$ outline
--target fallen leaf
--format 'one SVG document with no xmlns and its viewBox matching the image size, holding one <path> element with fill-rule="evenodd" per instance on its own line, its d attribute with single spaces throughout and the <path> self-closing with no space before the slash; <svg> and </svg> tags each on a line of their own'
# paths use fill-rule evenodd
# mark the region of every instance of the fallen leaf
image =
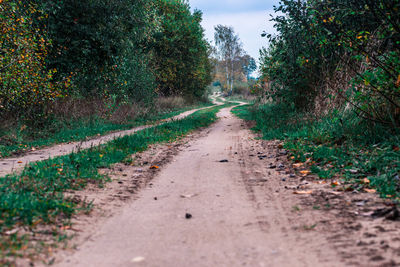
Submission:
<svg viewBox="0 0 400 267">
<path fill-rule="evenodd" d="M 301 176 L 306 176 L 310 174 L 311 172 L 308 170 L 303 170 L 299 172 L 303 175 Z"/>
<path fill-rule="evenodd" d="M 6 231 L 3 233 L 6 235 L 12 235 L 18 233 L 18 229 L 16 228 L 8 231 Z"/>
<path fill-rule="evenodd" d="M 154 165 L 149 168 L 151 169 L 159 169 L 159 166 Z"/>
<path fill-rule="evenodd" d="M 295 168 L 298 168 L 304 165 L 303 163 L 297 163 L 293 164 L 294 169 Z"/>
<path fill-rule="evenodd" d="M 367 184 L 371 183 L 369 182 L 371 181 L 367 178 L 364 178 L 362 181 L 362 183 Z"/>
<path fill-rule="evenodd" d="M 37 226 L 38 224 L 42 222 L 42 221 L 43 220 L 39 219 L 34 222 L 32 224 L 33 227 Z"/>
<path fill-rule="evenodd" d="M 395 85 L 398 89 L 400 86 L 400 75 L 399 73 L 397 80 L 395 84 Z"/>
<path fill-rule="evenodd" d="M 370 189 L 364 188 L 364 191 L 368 193 L 376 193 L 376 190 L 374 189 Z"/>
<path fill-rule="evenodd" d="M 307 190 L 309 191 L 294 191 L 293 194 L 297 194 L 302 195 L 307 194 L 311 194 L 314 192 L 311 190 Z"/>
<path fill-rule="evenodd" d="M 59 228 L 62 230 L 66 230 L 71 229 L 71 226 L 70 225 L 66 225 Z"/>
<path fill-rule="evenodd" d="M 136 257 L 131 260 L 132 263 L 137 263 L 142 262 L 146 259 L 143 257 Z"/>
</svg>

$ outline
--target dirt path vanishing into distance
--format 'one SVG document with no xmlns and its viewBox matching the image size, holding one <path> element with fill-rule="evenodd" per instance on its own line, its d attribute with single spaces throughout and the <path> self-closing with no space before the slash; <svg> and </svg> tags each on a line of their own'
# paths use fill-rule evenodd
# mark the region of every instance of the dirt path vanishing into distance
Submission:
<svg viewBox="0 0 400 267">
<path fill-rule="evenodd" d="M 32 162 L 40 161 L 55 157 L 69 154 L 80 149 L 85 149 L 103 144 L 123 136 L 132 134 L 138 131 L 158 125 L 170 121 L 182 119 L 200 110 L 212 107 L 207 107 L 190 110 L 182 113 L 170 118 L 162 120 L 154 124 L 148 125 L 140 126 L 127 130 L 115 132 L 101 136 L 96 137 L 89 140 L 79 141 L 59 144 L 29 152 L 26 153 L 22 156 L 3 158 L 0 159 L 0 177 L 22 169 L 28 164 Z M 216 105 L 220 105 L 224 104 L 213 99 L 213 103 Z"/>
<path fill-rule="evenodd" d="M 380 218 L 371 218 L 372 211 L 386 207 L 385 202 L 372 194 L 341 192 L 311 176 L 303 177 L 287 162 L 288 152 L 282 149 L 277 142 L 258 140 L 245 123 L 231 114 L 229 108 L 224 108 L 218 115 L 221 119 L 210 127 L 173 144 L 155 145 L 147 151 L 133 156 L 135 166 L 118 164 L 111 170 L 101 170 L 110 175 L 112 182 L 102 189 L 90 188 L 75 194 L 94 201 L 95 208 L 92 214 L 75 216 L 72 233 L 76 234 L 68 249 L 58 251 L 48 256 L 58 266 L 158 266 L 361 266 L 400 266 L 400 223 Z M 159 169 L 150 169 L 151 165 L 158 165 Z"/>
</svg>

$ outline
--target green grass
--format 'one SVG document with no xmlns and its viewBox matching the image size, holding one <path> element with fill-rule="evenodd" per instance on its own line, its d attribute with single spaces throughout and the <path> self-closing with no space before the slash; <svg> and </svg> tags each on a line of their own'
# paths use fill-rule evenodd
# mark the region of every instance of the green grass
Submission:
<svg viewBox="0 0 400 267">
<path fill-rule="evenodd" d="M 0 238 L 0 264 L 12 264 L 13 259 L 19 255 L 25 256 L 33 250 L 30 246 L 30 236 L 17 233 L 7 235 L 3 234 L 17 227 L 23 227 L 32 231 L 39 225 L 55 225 L 59 226 L 68 223 L 68 219 L 78 211 L 90 209 L 90 203 L 81 202 L 77 203 L 74 199 L 65 196 L 64 192 L 72 190 L 82 190 L 89 182 L 103 187 L 108 180 L 107 176 L 99 174 L 98 169 L 109 167 L 116 162 L 130 162 L 132 154 L 146 150 L 149 145 L 161 142 L 170 142 L 187 134 L 196 129 L 208 126 L 217 120 L 216 113 L 222 108 L 233 104 L 225 104 L 227 105 L 214 107 L 196 112 L 184 119 L 167 123 L 140 131 L 132 135 L 122 137 L 100 146 L 84 150 L 68 155 L 30 164 L 19 174 L 13 174 L 0 178 L 0 230 L 2 234 Z M 55 228 L 53 235 L 58 238 L 61 234 Z M 28 244 L 30 249 L 24 248 Z"/>
<path fill-rule="evenodd" d="M 391 131 L 380 125 L 373 125 L 360 119 L 353 114 L 344 114 L 337 112 L 333 112 L 321 119 L 315 119 L 306 114 L 299 114 L 286 107 L 274 105 L 252 106 L 248 105 L 240 107 L 234 109 L 234 113 L 243 119 L 255 121 L 256 125 L 253 130 L 260 132 L 264 139 L 277 139 L 284 140 L 284 147 L 292 153 L 293 160 L 299 162 L 312 161 L 311 171 L 322 178 L 333 178 L 341 180 L 345 183 L 345 190 L 362 190 L 366 188 L 376 189 L 382 198 L 390 198 L 400 202 L 400 133 Z"/>
<path fill-rule="evenodd" d="M 212 105 L 209 103 L 205 103 L 199 105 L 187 107 L 182 109 L 159 113 L 160 114 L 150 114 L 146 116 L 142 116 L 130 121 L 123 123 L 113 123 L 101 118 L 93 118 L 84 120 L 72 121 L 61 121 L 55 120 L 50 123 L 43 129 L 22 129 L 25 127 L 17 127 L 23 130 L 6 131 L 0 132 L 0 158 L 7 157 L 27 151 L 29 151 L 33 148 L 37 149 L 38 148 L 61 143 L 73 141 L 80 141 L 99 135 L 103 135 L 115 131 L 125 130 L 142 125 L 153 123 L 157 121 L 175 116 L 182 112 L 192 109 L 209 106 Z"/>
</svg>

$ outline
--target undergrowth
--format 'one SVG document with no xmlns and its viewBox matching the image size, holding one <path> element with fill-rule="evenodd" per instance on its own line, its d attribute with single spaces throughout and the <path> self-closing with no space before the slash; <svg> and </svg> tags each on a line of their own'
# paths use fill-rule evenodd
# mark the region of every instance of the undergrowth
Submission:
<svg viewBox="0 0 400 267">
<path fill-rule="evenodd" d="M 90 203 L 80 202 L 70 197 L 66 197 L 64 193 L 71 190 L 81 190 L 90 182 L 102 186 L 108 181 L 108 177 L 97 172 L 99 168 L 106 168 L 117 162 L 130 162 L 132 154 L 145 150 L 150 145 L 155 143 L 172 141 L 183 136 L 196 129 L 210 125 L 217 119 L 216 114 L 221 108 L 234 104 L 227 104 L 199 111 L 181 120 L 170 122 L 140 131 L 132 135 L 122 137 L 100 146 L 84 150 L 64 156 L 30 164 L 19 174 L 8 175 L 0 179 L 0 231 L 1 235 L 0 244 L 0 265 L 12 264 L 15 257 L 28 254 L 32 250 L 29 246 L 30 235 L 25 235 L 21 232 L 33 233 L 38 226 L 49 225 L 60 226 L 49 233 L 57 238 L 61 237 L 59 231 L 72 215 L 78 211 L 90 209 Z"/>
<path fill-rule="evenodd" d="M 256 121 L 255 130 L 261 133 L 264 139 L 279 139 L 284 141 L 284 147 L 292 153 L 292 160 L 299 162 L 307 162 L 311 167 L 311 171 L 322 178 L 329 178 L 342 180 L 346 185 L 345 190 L 366 190 L 370 192 L 377 190 L 381 197 L 393 199 L 398 202 L 400 201 L 400 133 L 386 128 L 382 125 L 369 123 L 350 113 L 345 114 L 333 111 L 328 115 L 319 120 L 306 114 L 298 114 L 288 107 L 267 104 L 259 106 L 244 106 L 235 108 L 234 113 L 243 119 Z"/>
</svg>

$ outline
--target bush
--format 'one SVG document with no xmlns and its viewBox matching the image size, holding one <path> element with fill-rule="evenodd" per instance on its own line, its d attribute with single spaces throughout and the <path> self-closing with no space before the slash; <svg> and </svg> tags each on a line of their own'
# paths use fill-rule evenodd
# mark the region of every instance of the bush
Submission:
<svg viewBox="0 0 400 267">
<path fill-rule="evenodd" d="M 344 103 L 361 118 L 385 124 L 395 128 L 400 126 L 400 52 L 399 48 L 400 24 L 400 1 L 371 1 L 365 0 L 359 1 L 351 0 L 329 1 L 297 1 L 283 0 L 275 11 L 284 13 L 274 19 L 278 32 L 276 36 L 268 35 L 271 44 L 269 48 L 263 50 L 262 59 L 262 68 L 263 78 L 269 81 L 270 85 L 267 91 L 267 97 L 278 103 L 294 104 L 297 110 L 313 110 L 316 100 L 335 103 L 337 109 Z M 318 105 L 331 109 L 332 105 Z"/>
<path fill-rule="evenodd" d="M 35 14 L 40 19 L 46 18 L 46 14 L 38 10 L 35 5 L 23 5 L 22 1 L 2 1 L 0 4 L 0 26 L 2 30 L 0 37 L 0 45 L 1 49 L 0 58 L 0 117 L 4 120 L 7 115 L 12 115 L 15 117 L 22 117 L 28 122 L 32 124 L 36 124 L 43 121 L 47 115 L 46 106 L 58 98 L 62 97 L 69 86 L 69 78 L 64 78 L 56 84 L 53 80 L 53 76 L 58 71 L 55 69 L 45 70 L 44 66 L 49 47 L 50 41 L 44 33 L 38 32 L 33 26 L 33 21 L 30 14 Z"/>
</svg>

